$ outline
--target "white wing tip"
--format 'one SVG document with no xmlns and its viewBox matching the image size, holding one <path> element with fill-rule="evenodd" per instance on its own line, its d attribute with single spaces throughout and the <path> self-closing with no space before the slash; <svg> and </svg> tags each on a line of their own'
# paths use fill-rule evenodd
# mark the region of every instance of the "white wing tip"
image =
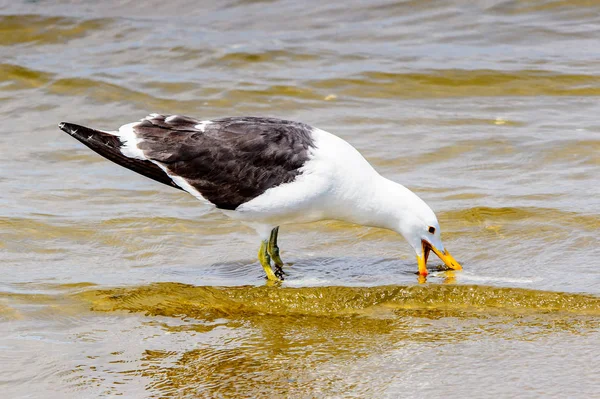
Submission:
<svg viewBox="0 0 600 399">
<path fill-rule="evenodd" d="M 137 145 L 141 140 L 136 134 L 134 128 L 141 122 L 131 122 L 133 123 L 126 124 L 120 127 L 118 132 L 114 132 L 114 135 L 118 136 L 123 144 L 120 150 L 122 154 L 128 157 L 137 159 L 146 160 L 147 159 L 143 152 Z"/>
<path fill-rule="evenodd" d="M 150 120 L 152 119 L 160 116 L 161 115 L 156 113 L 152 113 L 150 114 L 144 118 L 142 119 L 139 120 L 141 121 Z"/>
<path fill-rule="evenodd" d="M 202 121 L 198 124 L 194 126 L 194 128 L 203 132 L 204 132 L 207 125 L 212 124 L 212 121 L 208 120 L 204 120 L 206 121 Z"/>
</svg>

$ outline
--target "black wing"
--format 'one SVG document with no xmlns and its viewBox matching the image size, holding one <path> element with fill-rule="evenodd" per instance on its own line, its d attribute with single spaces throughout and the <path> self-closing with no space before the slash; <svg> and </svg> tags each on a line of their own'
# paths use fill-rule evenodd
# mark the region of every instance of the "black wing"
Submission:
<svg viewBox="0 0 600 399">
<path fill-rule="evenodd" d="M 153 115 L 133 127 L 136 137 L 142 140 L 137 144 L 147 158 L 164 166 L 171 176 L 178 176 L 184 179 L 206 199 L 222 209 L 234 209 L 260 195 L 268 189 L 294 180 L 309 157 L 309 150 L 313 145 L 311 134 L 312 128 L 306 124 L 272 118 L 240 117 L 223 118 L 204 122 L 195 119 L 179 116 Z"/>
<path fill-rule="evenodd" d="M 135 125 L 128 125 L 137 140 L 137 148 L 142 150 L 145 160 L 122 153 L 124 144 L 121 133 L 104 132 L 69 123 L 61 123 L 59 127 L 99 154 L 118 164 L 162 183 L 179 188 L 172 178 L 181 177 L 207 200 L 222 209 L 234 209 L 260 195 L 268 189 L 294 180 L 309 157 L 309 149 L 314 146 L 311 127 L 302 123 L 270 118 L 246 117 L 233 117 L 204 121 L 182 116 L 169 116 L 153 114 Z"/>
<path fill-rule="evenodd" d="M 121 151 L 123 144 L 119 138 L 113 134 L 66 122 L 59 123 L 59 128 L 69 134 L 103 157 L 114 162 L 119 165 L 152 179 L 178 189 L 183 189 L 176 184 L 159 166 L 148 160 L 142 160 L 129 157 L 124 155 Z"/>
</svg>

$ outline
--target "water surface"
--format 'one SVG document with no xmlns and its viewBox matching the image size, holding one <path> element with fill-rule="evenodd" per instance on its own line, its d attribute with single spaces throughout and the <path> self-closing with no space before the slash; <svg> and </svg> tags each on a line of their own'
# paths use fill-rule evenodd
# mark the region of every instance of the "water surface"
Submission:
<svg viewBox="0 0 600 399">
<path fill-rule="evenodd" d="M 600 391 L 598 348 L 600 340 L 600 137 L 600 46 L 600 1 L 364 2 L 223 1 L 202 3 L 180 0 L 173 2 L 16 2 L 0 4 L 0 213 L 0 382 L 7 397 L 409 397 L 595 397 Z M 255 234 L 188 196 L 107 162 L 56 128 L 64 120 L 111 130 L 152 112 L 185 114 L 203 119 L 235 115 L 271 116 L 303 121 L 337 134 L 356 146 L 381 173 L 417 192 L 438 214 L 445 244 L 465 268 L 460 272 L 434 272 L 420 285 L 413 252 L 402 238 L 390 232 L 332 221 L 281 228 L 280 243 L 288 277 L 281 287 L 267 287 L 255 257 L 259 245 Z"/>
</svg>

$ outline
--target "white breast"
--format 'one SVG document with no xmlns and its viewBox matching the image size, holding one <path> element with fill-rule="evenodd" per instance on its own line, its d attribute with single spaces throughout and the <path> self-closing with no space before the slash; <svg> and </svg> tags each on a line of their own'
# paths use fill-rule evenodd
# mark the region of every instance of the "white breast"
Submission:
<svg viewBox="0 0 600 399">
<path fill-rule="evenodd" d="M 309 159 L 301 169 L 301 173 L 294 181 L 270 189 L 261 195 L 240 206 L 234 211 L 225 211 L 228 215 L 236 219 L 274 224 L 303 223 L 326 219 L 338 219 L 356 222 L 362 221 L 360 203 L 364 201 L 367 194 L 379 175 L 357 150 L 341 138 L 319 129 L 313 129 L 312 134 L 315 146 Z"/>
</svg>

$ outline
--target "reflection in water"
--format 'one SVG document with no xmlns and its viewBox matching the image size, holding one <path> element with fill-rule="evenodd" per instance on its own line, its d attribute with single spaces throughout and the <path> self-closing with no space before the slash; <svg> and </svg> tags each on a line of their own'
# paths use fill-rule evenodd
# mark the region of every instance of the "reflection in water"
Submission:
<svg viewBox="0 0 600 399">
<path fill-rule="evenodd" d="M 74 300 L 89 304 L 94 311 L 109 312 L 121 311 L 140 312 L 150 317 L 169 316 L 161 322 L 146 322 L 147 326 L 184 340 L 194 348 L 182 350 L 142 350 L 137 368 L 120 371 L 125 376 L 142 376 L 148 380 L 147 389 L 163 397 L 197 396 L 258 397 L 297 395 L 333 395 L 350 391 L 363 395 L 381 395 L 389 385 L 387 378 L 372 378 L 370 385 L 349 381 L 338 371 L 350 364 L 366 363 L 408 350 L 414 345 L 430 346 L 468 342 L 475 345 L 487 337 L 528 342 L 563 333 L 585 336 L 600 328 L 600 298 L 586 295 L 493 287 L 438 285 L 415 286 L 287 288 L 253 287 L 202 287 L 170 283 L 163 283 L 133 288 L 89 289 L 70 296 Z M 405 358 L 406 368 L 412 365 L 410 358 Z"/>
<path fill-rule="evenodd" d="M 314 374 L 315 370 L 326 364 L 355 361 L 361 358 L 381 353 L 381 345 L 392 344 L 384 337 L 390 337 L 395 330 L 394 324 L 387 320 L 368 320 L 357 318 L 316 319 L 312 317 L 250 317 L 243 326 L 226 328 L 232 337 L 219 345 L 208 343 L 201 344 L 199 348 L 179 353 L 144 353 L 142 360 L 149 362 L 143 373 L 153 381 L 148 387 L 163 393 L 183 392 L 187 394 L 207 393 L 249 397 L 276 395 L 284 395 L 290 391 L 317 393 L 321 389 L 327 389 L 325 383 L 329 376 L 321 381 Z"/>
<path fill-rule="evenodd" d="M 174 283 L 159 283 L 144 286 L 101 289 L 89 284 L 54 285 L 46 294 L 2 294 L 0 299 L 11 305 L 0 308 L 0 317 L 10 320 L 20 310 L 18 317 L 36 320 L 71 320 L 75 326 L 88 324 L 96 328 L 77 328 L 70 338 L 86 349 L 76 357 L 73 368 L 58 375 L 76 392 L 86 392 L 101 386 L 103 395 L 139 393 L 141 381 L 148 394 L 158 397 L 250 397 L 338 395 L 351 392 L 359 396 L 381 396 L 391 388 L 392 381 L 381 367 L 412 370 L 426 362 L 434 362 L 440 347 L 449 345 L 487 352 L 487 343 L 509 341 L 538 344 L 562 337 L 578 337 L 579 345 L 596 336 L 600 327 L 600 296 L 509 288 L 437 284 L 365 287 L 222 287 L 196 286 Z M 360 383 L 360 366 L 368 367 L 369 383 Z M 13 362 L 18 362 L 19 351 L 9 355 Z M 100 350 L 110 343 L 110 354 Z M 415 363 L 414 356 L 426 357 Z"/>
</svg>

